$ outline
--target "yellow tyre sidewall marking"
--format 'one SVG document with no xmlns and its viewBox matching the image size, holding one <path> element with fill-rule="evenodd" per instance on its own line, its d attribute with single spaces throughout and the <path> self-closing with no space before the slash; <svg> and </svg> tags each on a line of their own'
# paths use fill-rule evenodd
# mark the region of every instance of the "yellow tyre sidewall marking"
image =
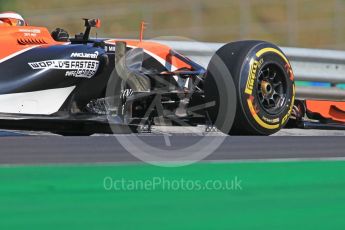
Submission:
<svg viewBox="0 0 345 230">
<path fill-rule="evenodd" d="M 272 125 L 268 124 L 261 119 L 258 115 L 254 108 L 254 106 L 251 100 L 249 99 L 247 99 L 248 106 L 253 117 L 256 122 L 263 128 L 272 130 L 277 129 L 280 127 L 280 124 Z M 288 59 L 287 59 L 283 53 L 278 50 L 274 48 L 266 48 L 262 49 L 256 53 L 257 58 L 261 57 L 264 54 L 268 52 L 272 52 L 277 54 L 287 63 L 289 63 Z M 293 107 L 294 99 L 294 89 L 293 91 L 293 97 L 290 111 L 288 112 L 287 116 L 292 113 L 291 112 Z M 250 64 L 250 70 L 252 70 L 252 66 L 254 63 L 253 59 Z M 281 125 L 283 125 L 287 119 L 283 119 L 283 121 Z M 248 85 L 248 81 L 251 81 L 248 78 L 247 83 Z"/>
<path fill-rule="evenodd" d="M 261 120 L 261 119 L 257 114 L 255 110 L 251 100 L 249 99 L 247 99 L 248 105 L 251 113 L 253 117 L 258 124 L 264 128 L 269 129 L 273 129 L 271 130 L 279 128 L 280 125 L 279 124 L 275 125 L 270 125 Z"/>
<path fill-rule="evenodd" d="M 284 117 L 282 120 L 281 126 L 282 124 L 283 126 L 285 122 L 286 123 L 290 116 L 292 112 L 295 100 L 295 85 L 293 85 L 293 95 L 290 108 L 288 112 Z"/>
<path fill-rule="evenodd" d="M 289 62 L 283 53 L 278 50 L 274 48 L 265 48 L 261 50 L 256 53 L 256 56 L 259 57 L 268 52 L 272 52 L 277 54 L 282 58 L 283 58 L 286 63 L 288 64 Z"/>
</svg>

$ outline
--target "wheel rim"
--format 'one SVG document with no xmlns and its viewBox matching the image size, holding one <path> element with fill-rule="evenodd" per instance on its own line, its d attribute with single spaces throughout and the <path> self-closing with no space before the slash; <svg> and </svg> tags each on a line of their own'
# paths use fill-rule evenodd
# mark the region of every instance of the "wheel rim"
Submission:
<svg viewBox="0 0 345 230">
<path fill-rule="evenodd" d="M 281 67 L 274 63 L 270 63 L 263 66 L 260 70 L 258 78 L 257 89 L 257 94 L 259 102 L 262 108 L 268 113 L 273 115 L 279 113 L 284 109 L 286 102 L 286 93 L 287 89 L 286 76 L 284 72 Z"/>
</svg>

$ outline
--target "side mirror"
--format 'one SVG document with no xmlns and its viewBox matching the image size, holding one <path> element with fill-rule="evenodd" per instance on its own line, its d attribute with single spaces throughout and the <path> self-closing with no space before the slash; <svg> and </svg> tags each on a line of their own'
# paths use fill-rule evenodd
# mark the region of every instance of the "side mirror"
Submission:
<svg viewBox="0 0 345 230">
<path fill-rule="evenodd" d="M 101 26 L 101 20 L 99 19 L 82 19 L 85 21 L 85 25 L 86 29 L 84 34 L 83 37 L 83 41 L 86 42 L 89 40 L 90 32 L 91 32 L 91 28 L 100 28 Z"/>
<path fill-rule="evenodd" d="M 91 27 L 100 28 L 101 26 L 101 20 L 99 19 L 83 19 L 85 22 L 85 27 L 86 27 L 89 28 L 87 27 L 93 28 Z"/>
</svg>

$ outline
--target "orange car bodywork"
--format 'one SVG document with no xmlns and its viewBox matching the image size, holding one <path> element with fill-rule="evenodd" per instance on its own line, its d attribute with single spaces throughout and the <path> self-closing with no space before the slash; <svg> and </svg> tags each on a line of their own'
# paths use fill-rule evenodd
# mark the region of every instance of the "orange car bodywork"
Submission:
<svg viewBox="0 0 345 230">
<path fill-rule="evenodd" d="M 52 37 L 46 28 L 38 27 L 24 26 L 20 27 L 12 26 L 3 26 L 6 24 L 1 24 L 0 29 L 0 42 L 1 46 L 0 53 L 0 60 L 5 58 L 16 53 L 23 51 L 27 49 L 39 46 L 46 46 L 64 44 L 60 42 L 56 42 Z"/>
<path fill-rule="evenodd" d="M 317 114 L 324 118 L 324 119 L 328 119 L 339 122 L 345 122 L 345 102 L 328 101 L 314 100 L 306 100 L 306 108 L 308 113 Z"/>
<path fill-rule="evenodd" d="M 23 26 L 19 27 L 13 26 L 7 26 L 7 24 L 0 24 L 0 42 L 1 46 L 0 53 L 0 60 L 2 60 L 24 51 L 31 48 L 48 46 L 55 45 L 62 45 L 67 43 L 65 42 L 58 42 L 54 40 L 49 32 L 46 28 L 41 27 Z M 130 48 L 143 48 L 145 52 L 154 57 L 155 58 L 170 64 L 172 66 L 177 69 L 186 68 L 190 69 L 191 66 L 179 59 L 170 54 L 171 47 L 166 46 L 159 43 L 149 41 L 129 40 L 124 40 Z M 115 44 L 117 40 L 107 40 L 106 43 L 111 44 Z"/>
<path fill-rule="evenodd" d="M 143 48 L 146 53 L 158 60 L 158 59 L 167 63 L 177 69 L 185 68 L 189 69 L 193 68 L 190 65 L 184 62 L 170 53 L 171 49 L 171 48 L 165 45 L 158 43 L 150 41 L 130 40 L 121 40 L 122 41 L 126 42 L 127 46 L 133 48 Z M 107 44 L 111 44 L 115 45 L 116 42 L 120 40 L 115 40 L 110 40 L 106 41 Z"/>
</svg>

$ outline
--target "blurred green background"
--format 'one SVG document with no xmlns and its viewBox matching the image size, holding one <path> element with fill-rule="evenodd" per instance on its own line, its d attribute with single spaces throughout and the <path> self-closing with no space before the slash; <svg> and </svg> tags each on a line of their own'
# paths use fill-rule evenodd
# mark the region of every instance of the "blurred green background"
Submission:
<svg viewBox="0 0 345 230">
<path fill-rule="evenodd" d="M 161 36 L 182 36 L 201 41 L 222 42 L 243 39 L 261 39 L 270 41 L 283 46 L 289 46 L 319 48 L 344 49 L 345 45 L 345 29 L 344 25 L 345 13 L 345 0 L 245 0 L 172 0 L 168 1 L 160 0 L 71 0 L 67 1 L 55 0 L 46 1 L 38 0 L 0 0 L 0 10 L 6 10 L 17 11 L 27 18 L 29 24 L 46 26 L 51 30 L 57 27 L 65 28 L 72 34 L 82 32 L 82 23 L 79 19 L 84 17 L 91 18 L 101 18 L 103 23 L 102 29 L 98 31 L 98 36 L 107 37 L 130 38 L 138 37 L 139 24 L 141 20 L 145 20 L 149 25 L 145 36 L 151 38 Z"/>
</svg>

